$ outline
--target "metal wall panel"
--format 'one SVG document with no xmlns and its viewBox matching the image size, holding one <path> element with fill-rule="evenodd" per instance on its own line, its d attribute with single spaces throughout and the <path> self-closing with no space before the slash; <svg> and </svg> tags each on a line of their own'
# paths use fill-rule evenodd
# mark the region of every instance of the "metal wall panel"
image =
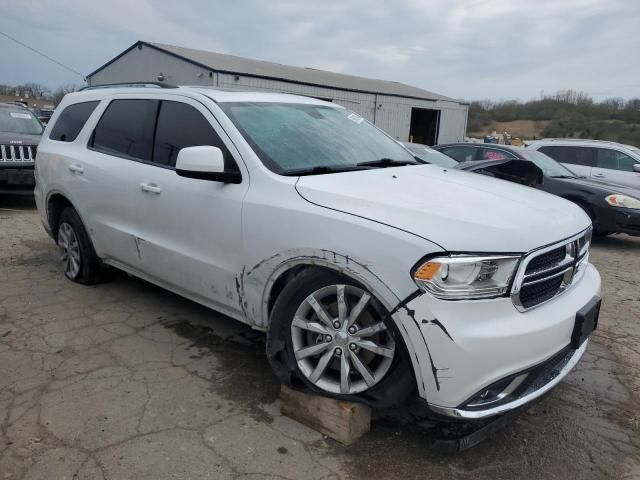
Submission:
<svg viewBox="0 0 640 480">
<path fill-rule="evenodd" d="M 275 80 L 220 73 L 218 79 L 218 86 L 222 88 L 242 90 L 247 90 L 266 91 L 301 95 L 330 100 L 347 108 L 354 111 L 368 120 L 373 122 L 373 112 L 375 95 L 356 92 L 344 91 L 327 87 L 318 87 L 298 84 Z"/>
<path fill-rule="evenodd" d="M 421 108 L 441 111 L 439 133 L 437 143 L 442 143 L 458 141 L 463 141 L 468 107 L 457 102 L 445 101 L 431 101 L 389 96 L 377 95 L 376 124 L 392 136 L 401 141 L 407 141 L 409 136 L 412 108 Z"/>
<path fill-rule="evenodd" d="M 348 91 L 333 88 L 304 85 L 284 81 L 213 72 L 155 49 L 144 47 L 140 50 L 133 49 L 97 73 L 89 79 L 89 85 L 134 81 L 157 81 L 159 73 L 163 73 L 166 83 L 171 84 L 216 86 L 228 89 L 266 91 L 295 94 L 330 100 L 355 112 L 372 122 L 398 140 L 408 141 L 412 107 L 441 110 L 438 143 L 464 141 L 467 118 L 468 106 L 452 101 L 432 101 Z"/>
<path fill-rule="evenodd" d="M 466 129 L 468 110 L 468 106 L 464 105 L 465 108 L 451 108 L 443 109 L 441 115 L 441 121 L 439 133 L 438 143 L 446 143 L 463 142 L 466 134 Z"/>
<path fill-rule="evenodd" d="M 166 84 L 187 85 L 214 85 L 215 73 L 209 76 L 210 71 L 154 49 L 144 47 L 139 51 L 136 47 L 88 79 L 89 85 L 94 85 L 123 82 L 158 81 L 158 74 L 163 73 Z"/>
</svg>

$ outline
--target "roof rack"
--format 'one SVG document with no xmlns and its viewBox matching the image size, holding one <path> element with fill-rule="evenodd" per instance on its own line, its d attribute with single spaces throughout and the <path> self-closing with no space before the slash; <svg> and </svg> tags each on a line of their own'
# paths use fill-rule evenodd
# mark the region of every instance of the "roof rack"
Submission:
<svg viewBox="0 0 640 480">
<path fill-rule="evenodd" d="M 80 89 L 80 91 L 91 90 L 95 89 L 108 88 L 120 87 L 135 88 L 143 87 L 160 88 L 178 88 L 176 85 L 168 84 L 161 82 L 146 81 L 142 82 L 129 82 L 115 83 L 95 85 L 87 86 Z"/>
</svg>

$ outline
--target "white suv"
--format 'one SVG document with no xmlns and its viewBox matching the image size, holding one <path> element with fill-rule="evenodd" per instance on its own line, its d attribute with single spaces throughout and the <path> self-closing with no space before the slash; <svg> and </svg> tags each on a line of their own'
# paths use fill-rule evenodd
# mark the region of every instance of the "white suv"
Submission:
<svg viewBox="0 0 640 480">
<path fill-rule="evenodd" d="M 633 187 L 640 189 L 640 148 L 614 142 L 594 140 L 564 139 L 545 139 L 531 142 L 527 147 L 540 151 L 545 154 L 564 164 L 576 174 L 582 176 L 611 183 Z"/>
<path fill-rule="evenodd" d="M 294 387 L 377 405 L 397 404 L 414 391 L 439 415 L 461 418 L 484 418 L 527 404 L 556 385 L 579 360 L 596 325 L 600 303 L 600 276 L 588 261 L 591 223 L 581 209 L 561 198 L 515 184 L 420 162 L 396 141 L 359 116 L 335 104 L 284 94 L 233 92 L 201 87 L 160 88 L 132 86 L 90 89 L 67 95 L 53 116 L 38 150 L 36 198 L 43 224 L 59 246 L 66 277 L 80 283 L 97 283 L 105 265 L 114 266 L 267 332 L 267 357 L 281 380 Z"/>
</svg>

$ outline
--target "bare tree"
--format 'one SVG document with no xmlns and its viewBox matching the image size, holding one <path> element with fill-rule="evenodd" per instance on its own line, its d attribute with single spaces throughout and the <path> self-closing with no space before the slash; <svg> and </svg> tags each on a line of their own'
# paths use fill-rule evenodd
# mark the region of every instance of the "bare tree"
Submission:
<svg viewBox="0 0 640 480">
<path fill-rule="evenodd" d="M 49 89 L 41 84 L 33 82 L 29 82 L 14 88 L 20 91 L 21 95 L 27 97 L 36 99 L 45 97 L 49 95 L 50 91 Z"/>
<path fill-rule="evenodd" d="M 54 105 L 58 105 L 64 96 L 68 93 L 70 93 L 78 90 L 80 87 L 74 84 L 64 85 L 59 87 L 51 94 L 50 98 Z"/>
</svg>

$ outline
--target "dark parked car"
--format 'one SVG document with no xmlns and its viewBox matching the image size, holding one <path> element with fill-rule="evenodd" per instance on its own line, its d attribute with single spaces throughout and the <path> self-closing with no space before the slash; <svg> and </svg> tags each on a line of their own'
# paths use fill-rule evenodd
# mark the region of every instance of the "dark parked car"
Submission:
<svg viewBox="0 0 640 480">
<path fill-rule="evenodd" d="M 543 173 L 542 182 L 537 188 L 562 197 L 577 204 L 589 215 L 592 220 L 596 234 L 603 235 L 618 233 L 640 236 L 640 190 L 632 188 L 579 177 L 558 162 L 538 151 L 522 148 L 499 145 L 467 144 L 460 143 L 439 145 L 433 148 L 460 162 L 467 162 L 459 167 L 465 170 L 470 163 L 482 161 L 482 168 L 473 168 L 477 172 L 508 179 L 499 172 L 510 163 L 501 164 L 506 160 L 514 160 L 534 163 Z M 515 179 L 509 179 L 531 185 L 525 178 Z M 492 162 L 501 163 L 492 167 Z"/>
<path fill-rule="evenodd" d="M 517 160 L 508 159 L 487 161 L 473 161 L 459 162 L 448 156 L 426 145 L 405 142 L 403 145 L 408 149 L 421 161 L 443 167 L 473 172 L 480 171 L 495 177 L 533 187 L 539 187 L 543 182 L 543 173 L 534 163 Z"/>
<path fill-rule="evenodd" d="M 35 185 L 34 176 L 34 169 L 37 146 L 40 140 L 43 130 L 42 124 L 30 110 L 17 103 L 0 103 L 0 194 L 32 194 Z"/>
</svg>

